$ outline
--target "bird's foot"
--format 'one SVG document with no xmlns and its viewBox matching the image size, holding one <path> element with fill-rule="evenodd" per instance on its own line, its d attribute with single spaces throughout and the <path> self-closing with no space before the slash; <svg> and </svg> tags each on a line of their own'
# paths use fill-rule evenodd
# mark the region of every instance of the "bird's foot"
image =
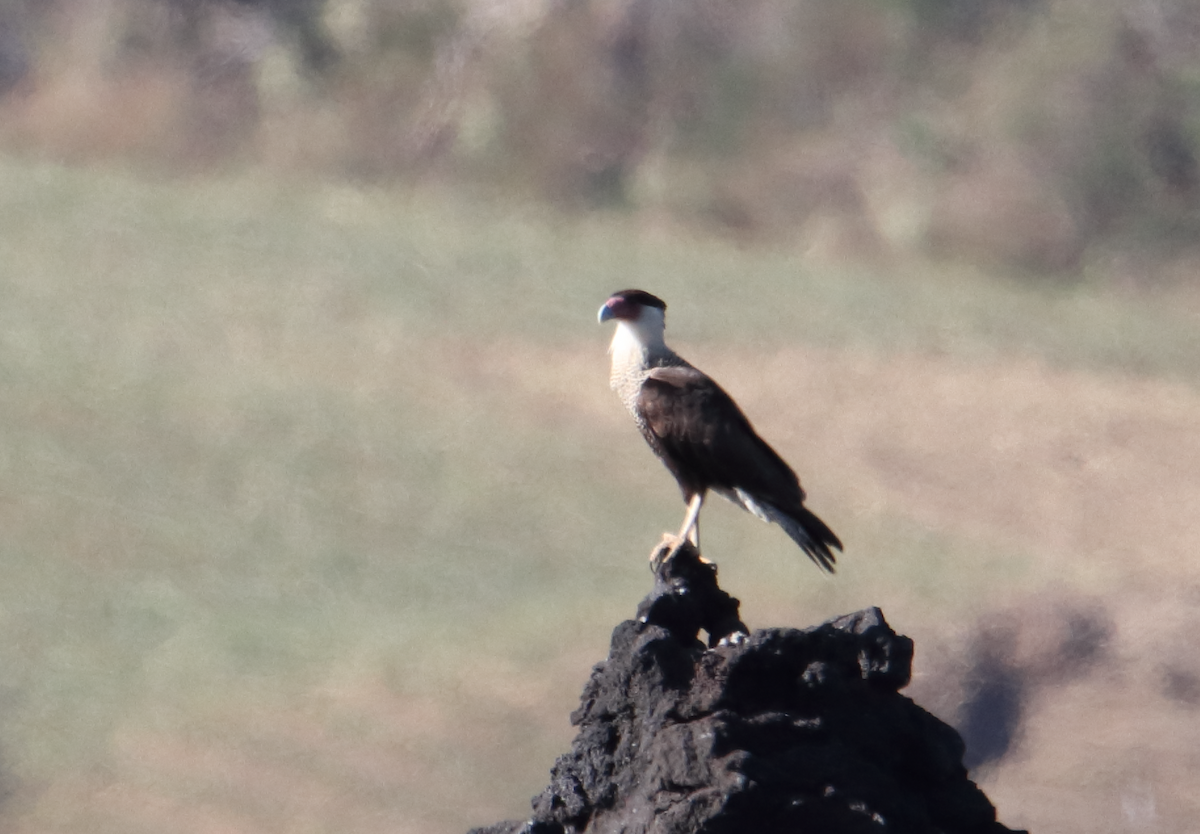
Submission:
<svg viewBox="0 0 1200 834">
<path fill-rule="evenodd" d="M 650 553 L 649 559 L 651 572 L 657 575 L 661 569 L 682 547 L 686 540 L 669 533 L 664 533 L 660 542 Z"/>
<path fill-rule="evenodd" d="M 701 554 L 696 546 L 686 538 L 670 533 L 664 533 L 661 541 L 653 550 L 649 557 L 651 571 L 657 575 L 666 564 L 670 561 L 680 552 L 686 548 L 692 550 L 700 563 L 707 565 L 713 564 Z"/>
</svg>

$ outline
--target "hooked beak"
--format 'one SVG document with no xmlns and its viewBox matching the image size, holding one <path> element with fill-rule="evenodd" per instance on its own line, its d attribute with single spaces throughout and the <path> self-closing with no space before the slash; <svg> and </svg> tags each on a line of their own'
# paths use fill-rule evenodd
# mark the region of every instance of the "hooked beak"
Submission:
<svg viewBox="0 0 1200 834">
<path fill-rule="evenodd" d="M 598 322 L 603 323 L 616 317 L 615 314 L 607 302 L 600 308 L 598 315 Z"/>
</svg>

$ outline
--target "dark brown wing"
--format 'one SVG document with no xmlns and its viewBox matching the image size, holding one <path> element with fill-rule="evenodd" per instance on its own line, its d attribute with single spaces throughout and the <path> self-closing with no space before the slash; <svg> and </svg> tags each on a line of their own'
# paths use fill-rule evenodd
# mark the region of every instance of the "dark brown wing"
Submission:
<svg viewBox="0 0 1200 834">
<path fill-rule="evenodd" d="M 756 432 L 731 397 L 705 374 L 689 366 L 654 368 L 641 388 L 637 402 L 646 439 L 676 478 L 685 495 L 713 488 L 732 490 L 741 489 L 787 513 L 799 510 L 805 497 L 797 477 L 788 465 Z"/>
</svg>

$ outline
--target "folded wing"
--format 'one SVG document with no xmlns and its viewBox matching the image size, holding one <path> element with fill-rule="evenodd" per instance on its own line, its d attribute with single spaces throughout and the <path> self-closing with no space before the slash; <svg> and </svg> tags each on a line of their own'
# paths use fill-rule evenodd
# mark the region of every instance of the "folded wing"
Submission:
<svg viewBox="0 0 1200 834">
<path fill-rule="evenodd" d="M 709 377 L 691 366 L 653 368 L 642 386 L 636 403 L 642 431 L 652 448 L 677 479 L 685 500 L 710 488 L 764 520 L 778 523 L 819 566 L 831 571 L 834 558 L 828 547 L 841 547 L 840 542 L 823 522 L 803 506 L 805 494 L 794 471 L 755 431 L 733 399 Z"/>
</svg>

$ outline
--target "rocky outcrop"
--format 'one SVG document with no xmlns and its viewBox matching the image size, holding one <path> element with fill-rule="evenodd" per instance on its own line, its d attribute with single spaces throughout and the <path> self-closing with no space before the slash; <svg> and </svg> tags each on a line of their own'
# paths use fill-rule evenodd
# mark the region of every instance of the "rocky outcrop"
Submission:
<svg viewBox="0 0 1200 834">
<path fill-rule="evenodd" d="M 986 796 L 970 781 L 962 762 L 964 747 L 958 733 L 897 692 L 910 680 L 912 641 L 891 631 L 879 609 L 868 609 L 807 629 L 769 628 L 748 633 L 737 617 L 737 601 L 716 587 L 716 570 L 687 546 L 658 567 L 654 592 L 639 606 L 639 617 L 616 626 L 608 659 L 596 666 L 571 721 L 580 729 L 570 752 L 555 762 L 548 787 L 534 799 L 531 819 L 474 830 L 473 834 L 554 834 L 614 832 L 625 834 L 794 834 L 801 832 L 912 832 L 976 834 L 1005 832 Z M 708 646 L 696 639 L 702 630 L 708 633 Z"/>
</svg>

